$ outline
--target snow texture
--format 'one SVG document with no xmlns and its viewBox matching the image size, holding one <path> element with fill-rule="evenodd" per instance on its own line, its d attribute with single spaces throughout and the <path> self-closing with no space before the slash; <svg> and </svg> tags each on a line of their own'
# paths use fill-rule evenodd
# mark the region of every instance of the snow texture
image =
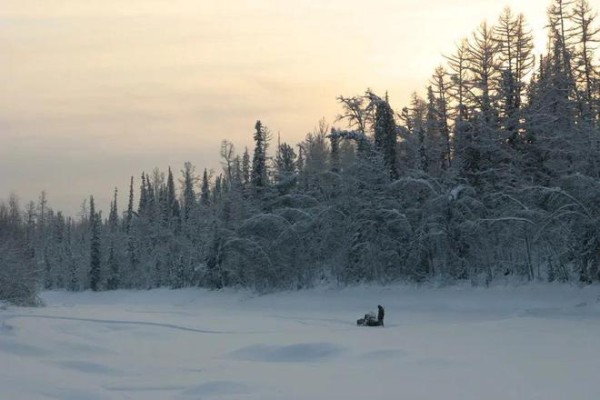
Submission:
<svg viewBox="0 0 600 400">
<path fill-rule="evenodd" d="M 259 296 L 239 291 L 172 290 L 93 292 L 44 292 L 45 308 L 19 308 L 10 306 L 0 310 L 0 398 L 13 400 L 48 399 L 85 400 L 130 399 L 432 399 L 459 400 L 562 399 L 600 399 L 597 370 L 600 353 L 600 287 L 577 288 L 566 286 L 534 286 L 473 289 L 468 287 L 434 288 L 364 286 L 344 289 L 326 288 Z M 385 328 L 356 327 L 356 320 L 379 305 L 386 307 Z"/>
</svg>

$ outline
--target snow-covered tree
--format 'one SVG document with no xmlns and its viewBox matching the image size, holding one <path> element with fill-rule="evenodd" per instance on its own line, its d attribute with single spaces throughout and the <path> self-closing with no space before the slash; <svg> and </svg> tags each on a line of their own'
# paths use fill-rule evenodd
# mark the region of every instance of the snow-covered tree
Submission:
<svg viewBox="0 0 600 400">
<path fill-rule="evenodd" d="M 90 232 L 90 259 L 89 282 L 89 287 L 94 291 L 102 290 L 101 261 L 101 245 L 100 230 L 101 218 L 100 214 L 96 212 L 95 207 L 94 197 L 90 195 L 90 212 L 89 216 Z"/>
</svg>

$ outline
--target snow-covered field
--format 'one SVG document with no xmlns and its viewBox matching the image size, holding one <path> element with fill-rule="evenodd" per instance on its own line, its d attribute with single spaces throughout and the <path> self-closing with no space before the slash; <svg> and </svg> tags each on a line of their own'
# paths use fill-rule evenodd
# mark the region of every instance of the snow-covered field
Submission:
<svg viewBox="0 0 600 400">
<path fill-rule="evenodd" d="M 450 399 L 462 400 L 553 399 L 600 399 L 600 287 L 534 286 L 482 289 L 360 286 L 346 289 L 325 288 L 260 296 L 234 291 L 209 292 L 201 289 L 67 293 L 44 292 L 45 308 L 8 308 L 0 310 L 0 398 L 8 400 L 63 399 L 67 400 L 118 399 Z M 355 321 L 380 303 L 386 307 L 385 328 L 356 327 Z"/>
</svg>

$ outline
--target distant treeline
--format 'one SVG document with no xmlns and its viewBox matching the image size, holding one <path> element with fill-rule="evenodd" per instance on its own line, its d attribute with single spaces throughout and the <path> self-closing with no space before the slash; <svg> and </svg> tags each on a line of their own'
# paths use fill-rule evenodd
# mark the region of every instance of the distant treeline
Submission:
<svg viewBox="0 0 600 400">
<path fill-rule="evenodd" d="M 332 129 L 323 121 L 296 146 L 275 140 L 260 120 L 254 127 L 254 150 L 237 153 L 232 142 L 222 141 L 222 173 L 197 172 L 189 162 L 175 178 L 172 170 L 146 173 L 131 183 L 128 205 L 119 210 L 116 193 L 107 217 L 96 210 L 93 197 L 85 202 L 80 219 L 67 218 L 49 207 L 45 194 L 22 209 L 15 196 L 0 207 L 0 299 L 32 298 L 38 288 L 65 288 L 69 290 L 200 286 L 212 288 L 243 286 L 261 291 L 308 287 L 324 280 L 347 284 L 368 282 L 468 280 L 482 286 L 503 277 L 526 280 L 594 282 L 600 280 L 600 71 L 596 49 L 600 36 L 595 14 L 586 0 L 565 1 L 553 0 L 548 12 L 548 45 L 544 55 L 535 60 L 532 35 L 524 18 L 506 9 L 494 26 L 483 23 L 434 71 L 424 99 L 415 94 L 410 105 L 396 112 L 386 96 L 368 90 L 362 95 L 338 98 L 341 112 Z"/>
</svg>

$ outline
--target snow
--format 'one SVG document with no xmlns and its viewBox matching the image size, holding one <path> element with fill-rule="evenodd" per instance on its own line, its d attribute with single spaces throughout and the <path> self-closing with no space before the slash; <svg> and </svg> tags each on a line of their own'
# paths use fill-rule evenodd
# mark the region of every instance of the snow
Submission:
<svg viewBox="0 0 600 400">
<path fill-rule="evenodd" d="M 259 296 L 243 291 L 209 291 L 198 289 L 100 292 L 44 292 L 45 308 L 4 307 L 0 312 L 0 398 L 13 400 L 48 399 L 86 400 L 123 399 L 390 399 L 595 399 L 600 398 L 600 388 L 597 384 L 600 353 L 600 286 L 580 288 L 563 285 L 535 285 L 481 289 L 463 287 L 431 288 L 404 286 L 382 287 L 324 288 Z M 385 328 L 356 327 L 356 320 L 379 305 L 386 307 Z"/>
</svg>

